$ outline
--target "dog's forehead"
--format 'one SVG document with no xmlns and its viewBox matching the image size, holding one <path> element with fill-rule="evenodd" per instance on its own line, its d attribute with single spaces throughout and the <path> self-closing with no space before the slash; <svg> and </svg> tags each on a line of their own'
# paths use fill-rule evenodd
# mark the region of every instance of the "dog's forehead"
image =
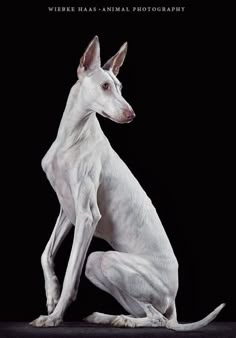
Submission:
<svg viewBox="0 0 236 338">
<path fill-rule="evenodd" d="M 101 69 L 100 69 L 94 73 L 94 77 L 96 77 L 96 79 L 98 82 L 111 81 L 116 85 L 120 86 L 118 85 L 122 84 L 120 82 L 112 72 L 113 71 L 108 71 Z"/>
<path fill-rule="evenodd" d="M 113 81 L 115 85 L 121 85 L 120 81 L 119 81 L 112 71 L 106 71 L 109 76 Z"/>
</svg>

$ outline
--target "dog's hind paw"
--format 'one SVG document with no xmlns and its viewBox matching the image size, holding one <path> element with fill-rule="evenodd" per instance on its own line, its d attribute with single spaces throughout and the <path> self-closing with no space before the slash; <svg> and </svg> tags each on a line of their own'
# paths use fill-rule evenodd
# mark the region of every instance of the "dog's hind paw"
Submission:
<svg viewBox="0 0 236 338">
<path fill-rule="evenodd" d="M 36 319 L 30 323 L 29 324 L 36 327 L 51 327 L 58 326 L 61 322 L 62 324 L 62 319 L 60 318 L 55 317 L 51 315 L 47 316 L 41 316 Z"/>
<path fill-rule="evenodd" d="M 114 320 L 112 322 L 112 326 L 119 327 L 135 327 L 136 325 L 135 320 L 133 318 L 123 315 L 118 315 L 120 316 L 115 316 Z"/>
</svg>

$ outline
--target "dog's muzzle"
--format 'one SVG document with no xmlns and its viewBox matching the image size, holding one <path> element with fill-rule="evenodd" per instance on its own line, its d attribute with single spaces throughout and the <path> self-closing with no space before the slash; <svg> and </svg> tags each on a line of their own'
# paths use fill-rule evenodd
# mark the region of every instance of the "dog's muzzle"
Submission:
<svg viewBox="0 0 236 338">
<path fill-rule="evenodd" d="M 123 115 L 125 118 L 126 122 L 130 122 L 133 121 L 133 120 L 136 116 L 133 110 L 132 109 L 130 110 L 131 109 L 127 109 L 123 111 Z"/>
</svg>

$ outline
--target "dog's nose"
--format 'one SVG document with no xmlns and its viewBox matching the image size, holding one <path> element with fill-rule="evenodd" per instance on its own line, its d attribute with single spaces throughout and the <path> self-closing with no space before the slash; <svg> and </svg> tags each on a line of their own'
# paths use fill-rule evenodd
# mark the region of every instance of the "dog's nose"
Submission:
<svg viewBox="0 0 236 338">
<path fill-rule="evenodd" d="M 127 109 L 125 109 L 123 113 L 123 114 L 128 121 L 132 121 L 136 116 L 133 110 Z"/>
</svg>

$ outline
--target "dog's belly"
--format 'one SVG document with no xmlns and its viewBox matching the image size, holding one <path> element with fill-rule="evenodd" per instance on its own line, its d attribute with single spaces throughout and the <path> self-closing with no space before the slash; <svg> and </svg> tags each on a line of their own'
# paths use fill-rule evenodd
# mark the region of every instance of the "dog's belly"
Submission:
<svg viewBox="0 0 236 338">
<path fill-rule="evenodd" d="M 115 250 L 130 253 L 157 256 L 163 256 L 174 255 L 171 245 L 155 209 L 150 200 L 138 182 L 128 170 L 126 174 L 120 176 L 123 178 L 116 179 L 113 175 L 113 179 L 110 182 L 109 186 L 106 184 L 99 189 L 98 200 L 99 207 L 102 217 L 98 224 L 95 234 L 95 236 L 105 239 Z"/>
</svg>

